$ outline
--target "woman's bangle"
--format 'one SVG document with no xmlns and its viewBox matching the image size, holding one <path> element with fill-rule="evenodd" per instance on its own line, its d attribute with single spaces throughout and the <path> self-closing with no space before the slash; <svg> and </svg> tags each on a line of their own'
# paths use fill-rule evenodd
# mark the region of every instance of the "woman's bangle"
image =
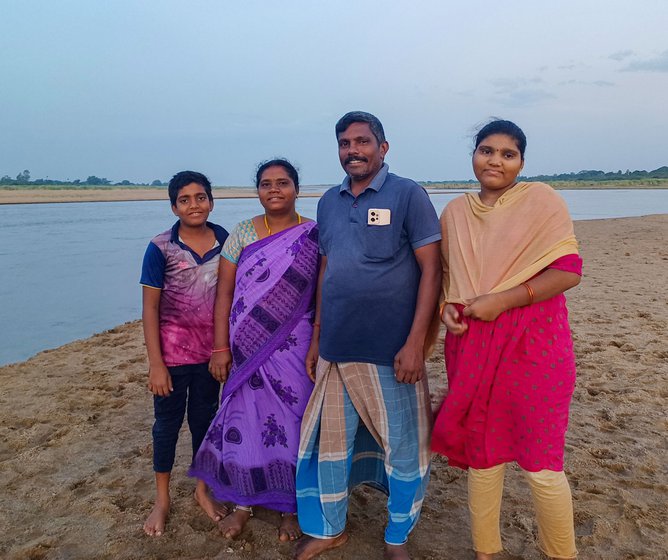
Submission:
<svg viewBox="0 0 668 560">
<path fill-rule="evenodd" d="M 526 305 L 530 305 L 533 304 L 534 300 L 534 291 L 530 285 L 526 282 L 522 284 L 526 289 L 528 293 L 529 297 L 529 303 Z"/>
<path fill-rule="evenodd" d="M 230 347 L 226 347 L 224 348 L 216 349 L 212 349 L 212 353 L 226 352 L 230 351 Z"/>
</svg>

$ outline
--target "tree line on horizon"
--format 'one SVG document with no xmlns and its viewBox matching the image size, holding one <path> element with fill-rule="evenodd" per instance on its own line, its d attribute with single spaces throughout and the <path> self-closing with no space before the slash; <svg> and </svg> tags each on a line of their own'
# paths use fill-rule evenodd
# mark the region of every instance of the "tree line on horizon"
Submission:
<svg viewBox="0 0 668 560">
<path fill-rule="evenodd" d="M 576 172 L 546 175 L 524 176 L 522 175 L 518 176 L 518 180 L 527 181 L 556 182 L 563 181 L 606 181 L 644 179 L 668 179 L 668 166 L 663 166 L 651 171 L 639 170 L 631 171 L 627 169 L 626 171 L 608 172 L 597 170 L 584 170 Z M 478 183 L 474 179 L 466 181 L 420 181 L 423 185 L 450 183 Z"/>
<path fill-rule="evenodd" d="M 105 178 L 98 177 L 94 175 L 89 176 L 84 180 L 77 179 L 75 180 L 69 180 L 39 179 L 31 180 L 31 176 L 30 171 L 26 169 L 13 178 L 8 175 L 0 176 L 0 185 L 24 185 L 47 186 L 149 186 L 164 186 L 168 184 L 157 179 L 150 183 L 132 182 L 128 180 L 124 180 L 119 182 L 113 182 Z"/>
<path fill-rule="evenodd" d="M 575 172 L 548 175 L 519 176 L 519 180 L 552 182 L 565 181 L 606 181 L 642 179 L 668 179 L 668 166 L 663 166 L 651 171 L 644 170 L 608 172 L 598 170 L 583 170 L 576 173 Z M 13 178 L 8 175 L 0 176 L 0 186 L 17 186 L 22 185 L 45 186 L 152 186 L 164 186 L 168 184 L 158 179 L 149 183 L 133 182 L 126 180 L 115 182 L 92 175 L 83 180 L 77 179 L 72 181 L 68 180 L 38 179 L 31 180 L 30 171 L 26 169 Z M 457 181 L 453 180 L 442 180 L 438 181 L 420 181 L 421 185 L 456 183 L 477 183 L 476 180 Z"/>
</svg>

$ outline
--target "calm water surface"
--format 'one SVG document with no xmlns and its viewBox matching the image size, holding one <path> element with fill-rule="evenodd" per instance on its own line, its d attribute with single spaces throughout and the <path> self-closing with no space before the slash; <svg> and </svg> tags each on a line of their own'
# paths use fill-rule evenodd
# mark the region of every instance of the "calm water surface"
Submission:
<svg viewBox="0 0 668 560">
<path fill-rule="evenodd" d="M 31 204 L 27 205 L 0 205 L 0 310 L 2 334 L 0 338 L 0 365 L 25 359 L 44 349 L 56 347 L 140 317 L 141 291 L 138 282 L 143 254 L 149 240 L 156 234 L 169 228 L 175 220 L 166 201 L 143 202 Z M 668 213 L 668 190 L 578 190 L 559 192 L 565 199 L 575 220 Z M 229 229 L 240 220 L 260 213 L 261 207 L 255 199 L 217 200 L 210 219 Z M 298 212 L 314 218 L 317 199 L 303 198 L 298 200 Z M 431 194 L 432 200 L 439 214 L 447 202 L 460 193 Z"/>
</svg>

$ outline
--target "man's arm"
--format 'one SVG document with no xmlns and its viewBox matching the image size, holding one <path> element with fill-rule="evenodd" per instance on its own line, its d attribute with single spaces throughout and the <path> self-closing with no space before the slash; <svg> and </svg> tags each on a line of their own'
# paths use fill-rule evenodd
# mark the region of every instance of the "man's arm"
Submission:
<svg viewBox="0 0 668 560">
<path fill-rule="evenodd" d="M 425 339 L 436 309 L 441 282 L 440 243 L 435 242 L 413 250 L 421 273 L 417 296 L 416 307 L 412 325 L 406 342 L 395 357 L 394 364 L 396 378 L 399 382 L 413 384 L 421 380 L 424 374 L 424 347 Z"/>
<path fill-rule="evenodd" d="M 306 373 L 315 383 L 315 377 L 316 367 L 319 356 L 320 317 L 321 311 L 321 295 L 322 283 L 327 263 L 327 256 L 321 255 L 320 260 L 319 271 L 315 299 L 315 306 L 314 327 L 311 341 L 305 361 Z"/>
</svg>

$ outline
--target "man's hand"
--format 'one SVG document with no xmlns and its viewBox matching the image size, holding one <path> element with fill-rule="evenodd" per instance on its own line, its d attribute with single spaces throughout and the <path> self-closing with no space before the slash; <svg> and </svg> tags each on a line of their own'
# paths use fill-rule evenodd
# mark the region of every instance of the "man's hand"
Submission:
<svg viewBox="0 0 668 560">
<path fill-rule="evenodd" d="M 457 336 L 461 336 L 468 328 L 468 324 L 460 321 L 460 315 L 456 307 L 451 304 L 446 304 L 443 313 L 442 319 L 448 331 Z"/>
<path fill-rule="evenodd" d="M 315 382 L 316 376 L 316 368 L 319 356 L 319 341 L 315 334 L 312 338 L 305 360 L 305 366 L 306 372 L 311 381 Z"/>
<path fill-rule="evenodd" d="M 173 390 L 172 380 L 167 367 L 163 364 L 149 367 L 149 373 L 148 388 L 150 392 L 157 396 L 161 396 L 166 397 L 170 395 Z"/>
<path fill-rule="evenodd" d="M 211 374 L 218 382 L 223 383 L 226 381 L 233 362 L 231 352 L 228 350 L 223 352 L 216 352 L 212 354 L 209 364 L 209 371 Z"/>
<path fill-rule="evenodd" d="M 394 360 L 394 368 L 397 381 L 401 383 L 415 384 L 423 378 L 425 370 L 423 344 L 418 344 L 407 341 L 405 345 L 397 353 Z"/>
</svg>

